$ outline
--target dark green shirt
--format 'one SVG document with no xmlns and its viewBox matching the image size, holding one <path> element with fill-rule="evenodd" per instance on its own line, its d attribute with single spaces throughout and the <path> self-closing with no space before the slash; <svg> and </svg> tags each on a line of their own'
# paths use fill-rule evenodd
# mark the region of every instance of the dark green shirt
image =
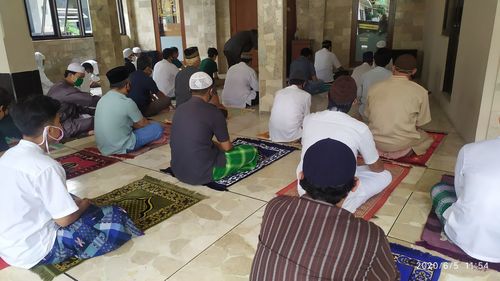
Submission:
<svg viewBox="0 0 500 281">
<path fill-rule="evenodd" d="M 204 72 L 208 74 L 210 77 L 214 78 L 214 73 L 218 72 L 218 70 L 217 63 L 213 60 L 209 58 L 205 58 L 201 63 L 199 69 Z"/>
</svg>

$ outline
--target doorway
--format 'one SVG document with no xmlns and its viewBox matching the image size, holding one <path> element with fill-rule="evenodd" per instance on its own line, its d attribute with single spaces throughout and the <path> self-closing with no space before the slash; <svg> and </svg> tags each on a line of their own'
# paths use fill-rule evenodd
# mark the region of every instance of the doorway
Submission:
<svg viewBox="0 0 500 281">
<path fill-rule="evenodd" d="M 443 91 L 451 95 L 453 88 L 454 77 L 455 67 L 458 50 L 462 15 L 464 2 L 463 0 L 446 0 L 446 6 L 445 15 L 443 25 L 443 35 L 449 35 L 449 40 L 446 63 L 445 74 L 443 84 Z"/>
<path fill-rule="evenodd" d="M 183 51 L 186 45 L 184 19 L 183 4 L 183 0 L 152 0 L 154 23 L 156 47 L 157 50 L 160 54 L 164 48 L 177 47 L 179 50 L 179 60 L 183 62 Z"/>
<path fill-rule="evenodd" d="M 230 10 L 231 36 L 241 31 L 245 31 L 254 29 L 257 30 L 258 26 L 257 0 L 230 0 Z M 255 69 L 258 73 L 258 50 L 251 50 L 252 56 L 252 63 L 251 67 Z"/>
<path fill-rule="evenodd" d="M 380 41 L 386 41 L 386 47 L 392 49 L 396 4 L 396 0 L 354 0 L 353 3 L 351 40 L 350 55 L 350 66 L 356 66 L 362 63 L 362 56 L 364 52 L 370 51 L 375 52 L 377 48 L 376 44 Z"/>
</svg>

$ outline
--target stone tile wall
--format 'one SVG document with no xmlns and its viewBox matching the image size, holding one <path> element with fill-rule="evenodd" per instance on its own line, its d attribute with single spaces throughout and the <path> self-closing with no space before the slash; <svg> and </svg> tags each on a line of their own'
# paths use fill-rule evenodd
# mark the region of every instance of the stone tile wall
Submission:
<svg viewBox="0 0 500 281">
<path fill-rule="evenodd" d="M 283 88 L 285 80 L 285 31 L 284 27 L 285 11 L 283 0 L 258 0 L 258 30 L 259 36 L 258 40 L 259 48 L 259 77 L 260 99 L 260 111 L 270 111 L 272 106 L 274 93 L 278 90 Z"/>
<path fill-rule="evenodd" d="M 202 59 L 207 57 L 207 51 L 209 47 L 217 47 L 216 9 L 215 0 L 183 0 L 184 8 L 185 31 L 187 47 L 197 46 L 201 55 Z"/>
<path fill-rule="evenodd" d="M 333 44 L 333 51 L 344 66 L 348 66 L 349 64 L 351 32 L 352 14 L 352 0 L 339 0 L 331 1 L 326 1 L 326 11 L 324 31 L 324 39 L 332 40 Z"/>
<path fill-rule="evenodd" d="M 48 78 L 53 82 L 60 81 L 63 77 L 64 72 L 70 62 L 74 59 L 81 61 L 84 61 L 90 59 L 96 60 L 96 55 L 93 36 L 88 38 L 53 40 L 47 40 L 33 41 L 34 50 L 42 53 L 46 56 L 45 65 L 45 72 Z"/>
<path fill-rule="evenodd" d="M 394 30 L 393 49 L 414 49 L 423 50 L 423 38 L 426 0 L 397 0 L 396 7 L 396 13 Z"/>
<path fill-rule="evenodd" d="M 230 30 L 230 11 L 229 0 L 216 0 L 216 20 L 217 42 L 217 48 L 219 52 L 218 63 L 219 73 L 227 73 L 228 66 L 227 65 L 227 61 L 223 53 L 224 44 L 228 41 L 231 35 Z"/>
<path fill-rule="evenodd" d="M 151 0 L 127 0 L 127 6 L 130 7 L 129 12 L 130 31 L 132 42 L 140 47 L 144 50 L 156 50 L 156 43 L 155 38 L 154 25 L 157 19 L 153 19 L 152 8 L 152 4 Z"/>
</svg>

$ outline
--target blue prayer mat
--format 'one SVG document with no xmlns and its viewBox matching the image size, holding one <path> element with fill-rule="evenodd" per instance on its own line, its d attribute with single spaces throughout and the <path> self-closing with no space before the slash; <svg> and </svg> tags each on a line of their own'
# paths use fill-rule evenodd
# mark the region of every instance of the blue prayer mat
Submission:
<svg viewBox="0 0 500 281">
<path fill-rule="evenodd" d="M 443 263 L 447 263 L 448 261 L 439 257 L 413 249 L 396 244 L 390 242 L 390 247 L 396 264 L 401 276 L 401 281 L 437 281 L 440 275 Z"/>
</svg>

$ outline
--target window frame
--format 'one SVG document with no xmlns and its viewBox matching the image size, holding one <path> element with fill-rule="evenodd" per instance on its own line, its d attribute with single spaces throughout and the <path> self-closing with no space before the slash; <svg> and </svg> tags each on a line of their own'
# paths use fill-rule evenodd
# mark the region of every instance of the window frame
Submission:
<svg viewBox="0 0 500 281">
<path fill-rule="evenodd" d="M 51 17 L 54 33 L 53 35 L 33 35 L 31 28 L 32 26 L 27 5 L 26 1 L 30 0 L 23 0 L 25 9 L 26 16 L 29 28 L 29 32 L 31 37 L 33 41 L 49 40 L 70 39 L 86 38 L 93 37 L 93 29 L 91 34 L 85 33 L 85 24 L 83 18 L 83 12 L 81 0 L 77 0 L 78 10 L 78 16 L 80 23 L 79 30 L 80 28 L 80 35 L 74 36 L 65 36 L 61 35 L 59 20 L 57 12 L 57 6 L 55 2 L 57 0 L 47 0 L 51 13 Z"/>
<path fill-rule="evenodd" d="M 116 0 L 117 6 L 118 20 L 120 31 L 120 35 L 127 35 L 127 29 L 125 19 L 125 14 L 123 6 L 123 0 Z"/>
</svg>

